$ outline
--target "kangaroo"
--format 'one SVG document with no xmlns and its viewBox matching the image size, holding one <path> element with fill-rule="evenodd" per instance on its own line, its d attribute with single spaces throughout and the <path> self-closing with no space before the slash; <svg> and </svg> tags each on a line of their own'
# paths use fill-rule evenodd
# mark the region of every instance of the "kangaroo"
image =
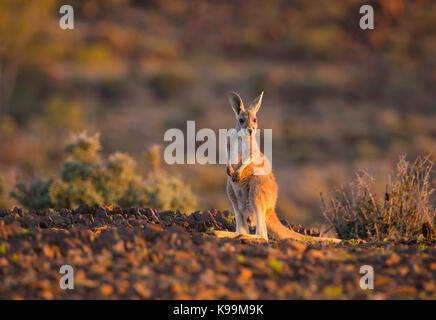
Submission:
<svg viewBox="0 0 436 320">
<path fill-rule="evenodd" d="M 241 98 L 237 93 L 233 92 L 227 95 L 236 118 L 236 127 L 234 132 L 238 133 L 236 138 L 228 135 L 227 142 L 227 158 L 226 171 L 228 176 L 226 190 L 234 211 L 236 220 L 236 232 L 220 231 L 215 231 L 215 236 L 243 239 L 255 239 L 268 242 L 268 233 L 275 239 L 293 239 L 300 240 L 306 236 L 286 228 L 280 221 L 275 212 L 275 208 L 278 191 L 278 187 L 271 169 L 271 165 L 267 157 L 261 152 L 254 136 L 258 127 L 257 115 L 263 99 L 263 91 L 246 109 Z M 314 237 L 309 238 L 319 241 L 331 241 L 337 243 L 342 241 L 334 238 Z M 253 222 L 253 215 L 256 228 L 255 234 L 249 234 L 249 227 Z M 242 152 L 244 145 L 249 147 L 249 154 Z"/>
</svg>

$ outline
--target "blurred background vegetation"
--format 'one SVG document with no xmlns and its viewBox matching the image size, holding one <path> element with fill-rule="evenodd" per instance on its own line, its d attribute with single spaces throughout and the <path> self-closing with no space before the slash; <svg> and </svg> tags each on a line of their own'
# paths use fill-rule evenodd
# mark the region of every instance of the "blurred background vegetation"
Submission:
<svg viewBox="0 0 436 320">
<path fill-rule="evenodd" d="M 74 206 L 68 199 L 54 196 L 62 190 L 74 190 L 69 177 L 92 171 L 64 146 L 72 132 L 100 133 L 98 156 L 92 164 L 106 179 L 113 167 L 126 169 L 122 184 L 127 185 L 138 177 L 141 187 L 154 186 L 150 193 L 167 195 L 166 188 L 182 188 L 190 207 L 193 195 L 180 186 L 180 180 L 191 186 L 198 200 L 197 209 L 229 209 L 225 191 L 226 171 L 223 165 L 197 165 L 161 166 L 161 173 L 169 177 L 179 176 L 171 186 L 157 187 L 161 181 L 152 173 L 157 170 L 146 150 L 156 144 L 164 146 L 163 135 L 167 128 L 186 129 L 186 120 L 196 120 L 197 128 L 229 128 L 234 126 L 233 113 L 224 95 L 231 90 L 239 92 L 245 100 L 250 100 L 265 90 L 264 103 L 259 114 L 260 128 L 273 128 L 273 165 L 279 184 L 278 214 L 294 223 L 315 224 L 322 221 L 320 194 L 353 180 L 355 170 L 366 168 L 374 175 L 378 190 L 381 194 L 399 154 L 407 153 L 409 159 L 434 152 L 436 146 L 436 2 L 431 0 L 336 1 L 324 0 L 268 0 L 198 1 L 158 0 L 142 1 L 126 0 L 68 1 L 75 8 L 75 30 L 59 29 L 59 7 L 65 3 L 54 0 L 2 0 L 0 4 L 0 207 L 16 205 L 25 192 L 44 192 L 49 195 L 37 205 Z M 127 187 L 110 195 L 87 177 L 80 180 L 80 187 L 92 189 L 93 199 L 119 204 L 139 201 L 137 192 L 125 193 Z M 358 27 L 359 6 L 370 3 L 375 9 L 375 30 L 363 31 Z M 37 190 L 25 189 L 31 181 Z M 151 195 L 140 204 L 150 204 Z M 12 190 L 16 198 L 9 197 Z"/>
</svg>

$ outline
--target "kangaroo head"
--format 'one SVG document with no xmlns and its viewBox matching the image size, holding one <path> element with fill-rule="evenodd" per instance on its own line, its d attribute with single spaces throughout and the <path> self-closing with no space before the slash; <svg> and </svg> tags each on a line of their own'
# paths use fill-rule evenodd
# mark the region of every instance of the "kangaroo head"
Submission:
<svg viewBox="0 0 436 320">
<path fill-rule="evenodd" d="M 261 105 L 263 96 L 263 92 L 255 99 L 253 101 L 247 109 L 245 108 L 242 100 L 240 96 L 235 92 L 231 92 L 228 96 L 229 101 L 235 113 L 236 121 L 236 131 L 245 130 L 250 135 L 255 134 L 258 126 L 257 117 L 257 113 Z"/>
</svg>

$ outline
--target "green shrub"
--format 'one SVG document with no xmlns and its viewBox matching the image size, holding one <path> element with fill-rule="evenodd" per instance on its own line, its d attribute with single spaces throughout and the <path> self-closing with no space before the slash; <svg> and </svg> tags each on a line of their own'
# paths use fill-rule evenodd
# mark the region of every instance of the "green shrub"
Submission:
<svg viewBox="0 0 436 320">
<path fill-rule="evenodd" d="M 104 194 L 106 199 L 116 199 L 118 204 L 125 197 L 124 194 L 130 189 L 140 189 L 142 177 L 136 176 L 135 169 L 135 162 L 131 157 L 124 153 L 116 152 L 109 157 L 106 173 L 108 178 L 106 182 L 102 184 Z M 124 203 L 123 206 L 138 206 L 139 202 Z"/>
<path fill-rule="evenodd" d="M 409 240 L 418 238 L 421 234 L 426 238 L 431 239 L 435 237 L 436 215 L 436 210 L 431 201 L 431 196 L 435 189 L 431 177 L 433 165 L 431 160 L 418 157 L 412 165 L 402 155 L 397 165 L 394 179 L 388 183 L 384 197 L 378 199 L 372 191 L 374 180 L 366 171 L 358 173 L 356 180 L 351 186 L 350 190 L 339 189 L 335 191 L 328 204 L 322 199 L 324 210 L 324 215 L 341 239 L 361 238 L 372 241 L 393 240 Z"/>
<path fill-rule="evenodd" d="M 101 160 L 99 152 L 101 151 L 101 147 L 98 133 L 91 137 L 87 135 L 85 131 L 81 133 L 73 136 L 67 144 L 65 150 L 68 154 L 70 159 L 73 159 L 85 163 L 100 163 Z"/>
<path fill-rule="evenodd" d="M 197 204 L 196 198 L 192 192 L 190 186 L 186 185 L 179 177 L 169 174 L 161 169 L 161 150 L 159 146 L 153 145 L 145 155 L 151 166 L 152 170 L 148 175 L 144 181 L 137 179 L 129 180 L 127 190 L 120 200 L 120 205 L 126 207 L 137 205 L 137 206 L 157 208 L 164 210 L 179 210 L 191 213 L 195 208 Z"/>
<path fill-rule="evenodd" d="M 96 203 L 118 205 L 124 207 L 136 206 L 145 207 L 151 207 L 161 210 L 174 210 L 178 209 L 189 213 L 196 206 L 196 199 L 191 190 L 180 178 L 169 174 L 160 169 L 160 147 L 153 146 L 147 154 L 152 170 L 145 179 L 135 173 L 135 161 L 126 154 L 117 152 L 109 156 L 107 166 L 103 162 L 99 153 L 101 149 L 98 135 L 90 136 L 83 133 L 73 137 L 66 147 L 67 158 L 61 166 L 60 178 L 51 181 L 39 180 L 29 186 L 22 184 L 17 185 L 12 195 L 25 207 L 34 208 L 75 208 L 83 203 L 92 204 Z"/>
<path fill-rule="evenodd" d="M 28 186 L 22 183 L 17 184 L 14 189 L 11 193 L 11 197 L 16 199 L 25 207 L 37 209 L 42 209 L 52 207 L 49 195 L 49 191 L 52 181 L 48 180 L 41 179 L 34 182 Z"/>
<path fill-rule="evenodd" d="M 185 185 L 185 184 L 179 177 L 168 174 L 164 172 L 151 173 L 145 181 L 145 197 L 148 201 L 147 206 L 158 208 L 165 210 L 186 210 L 191 213 L 195 208 L 196 204 L 196 199 L 192 193 L 190 187 Z"/>
<path fill-rule="evenodd" d="M 71 139 L 67 144 L 65 150 L 68 156 L 61 167 L 60 173 L 61 177 L 53 182 L 49 189 L 49 195 L 52 207 L 59 209 L 62 208 L 74 208 L 83 203 L 93 204 L 94 203 L 99 203 L 103 204 L 112 199 L 105 197 L 105 185 L 108 180 L 99 152 L 101 148 L 98 134 L 89 137 L 85 132 L 77 135 L 73 135 Z"/>
<path fill-rule="evenodd" d="M 59 180 L 54 181 L 49 190 L 49 196 L 51 201 L 52 207 L 59 209 L 64 208 L 68 208 L 72 209 L 77 207 L 84 203 L 91 204 L 98 203 L 102 204 L 105 202 L 102 194 L 98 191 L 94 185 L 91 180 L 84 180 L 78 179 L 72 181 L 66 182 Z"/>
</svg>

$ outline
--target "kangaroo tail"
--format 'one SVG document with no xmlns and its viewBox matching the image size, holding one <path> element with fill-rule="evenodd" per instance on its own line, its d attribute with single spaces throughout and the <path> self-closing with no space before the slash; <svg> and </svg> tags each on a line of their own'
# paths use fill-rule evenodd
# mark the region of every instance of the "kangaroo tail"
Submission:
<svg viewBox="0 0 436 320">
<path fill-rule="evenodd" d="M 272 236 L 278 240 L 287 239 L 291 239 L 298 240 L 303 239 L 304 235 L 291 230 L 286 227 L 281 223 L 273 209 L 268 209 L 266 212 L 266 224 L 268 233 Z M 334 238 L 316 237 L 312 237 L 310 238 L 316 241 L 331 241 L 335 243 L 338 243 L 342 240 Z"/>
<path fill-rule="evenodd" d="M 276 214 L 272 209 L 268 209 L 266 212 L 266 224 L 268 233 L 278 240 L 285 239 L 293 239 L 297 240 L 301 239 L 305 236 L 301 234 L 293 231 L 289 229 L 282 224 L 278 218 Z"/>
</svg>

